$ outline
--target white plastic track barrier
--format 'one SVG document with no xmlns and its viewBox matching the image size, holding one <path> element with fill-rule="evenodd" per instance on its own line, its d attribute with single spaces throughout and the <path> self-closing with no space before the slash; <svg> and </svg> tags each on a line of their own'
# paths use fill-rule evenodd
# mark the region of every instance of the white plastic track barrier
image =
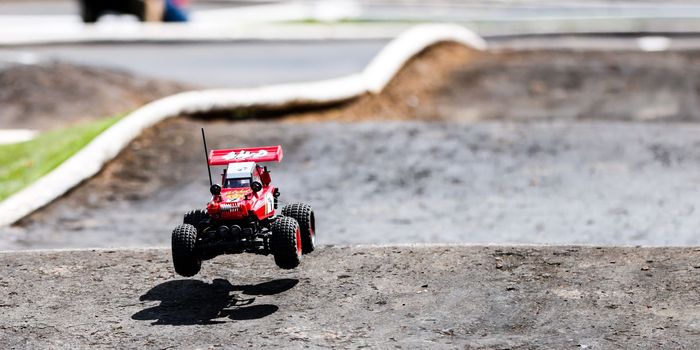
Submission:
<svg viewBox="0 0 700 350">
<path fill-rule="evenodd" d="M 18 143 L 31 140 L 35 137 L 37 133 L 35 130 L 21 129 L 0 129 L 0 144 L 9 144 Z"/>
<path fill-rule="evenodd" d="M 460 26 L 448 24 L 430 24 L 417 26 L 406 31 L 387 45 L 361 73 L 335 79 L 308 83 L 288 84 L 249 89 L 220 89 L 185 92 L 154 101 L 131 113 L 101 134 L 81 150 L 48 174 L 29 186 L 0 203 L 0 226 L 10 225 L 61 196 L 71 189 L 99 172 L 105 164 L 111 160 L 144 130 L 167 118 L 187 114 L 259 106 L 320 105 L 352 99 L 368 92 L 379 93 L 410 58 L 433 44 L 448 41 L 460 43 L 475 50 L 486 50 L 486 44 L 484 40 L 472 32 Z"/>
</svg>

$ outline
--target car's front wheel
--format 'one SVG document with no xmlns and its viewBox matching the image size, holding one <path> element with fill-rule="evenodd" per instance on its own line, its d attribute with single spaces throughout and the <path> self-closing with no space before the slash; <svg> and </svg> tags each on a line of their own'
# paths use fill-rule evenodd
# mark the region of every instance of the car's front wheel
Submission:
<svg viewBox="0 0 700 350">
<path fill-rule="evenodd" d="M 294 218 L 298 222 L 301 235 L 302 249 L 302 253 L 305 254 L 311 253 L 315 247 L 316 232 L 314 211 L 310 205 L 303 203 L 292 203 L 294 204 L 289 204 L 283 207 L 281 215 Z"/>
<path fill-rule="evenodd" d="M 281 216 L 272 223 L 271 228 L 272 234 L 270 243 L 273 256 L 277 266 L 283 269 L 292 269 L 297 267 L 300 263 L 301 256 L 302 252 L 301 235 L 299 226 L 296 220 L 290 217 Z"/>
<path fill-rule="evenodd" d="M 183 224 L 178 226 L 173 230 L 172 237 L 172 258 L 175 271 L 180 275 L 186 277 L 190 277 L 195 275 L 200 271 L 201 265 L 201 259 L 197 256 L 196 251 L 197 230 L 192 224 Z"/>
</svg>

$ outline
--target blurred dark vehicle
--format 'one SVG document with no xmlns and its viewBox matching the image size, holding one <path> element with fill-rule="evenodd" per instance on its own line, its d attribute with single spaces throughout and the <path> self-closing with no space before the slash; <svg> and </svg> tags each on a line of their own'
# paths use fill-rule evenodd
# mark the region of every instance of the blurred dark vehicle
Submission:
<svg viewBox="0 0 700 350">
<path fill-rule="evenodd" d="M 130 14 L 136 16 L 141 21 L 145 21 L 146 7 L 144 0 L 80 0 L 81 10 L 81 16 L 84 23 L 95 23 L 102 15 L 110 13 L 125 14 Z"/>
<path fill-rule="evenodd" d="M 186 22 L 188 18 L 184 8 L 188 1 L 164 0 L 80 0 L 80 4 L 81 16 L 84 23 L 96 23 L 102 15 L 109 14 L 127 14 L 136 16 L 140 22 L 141 21 Z"/>
</svg>

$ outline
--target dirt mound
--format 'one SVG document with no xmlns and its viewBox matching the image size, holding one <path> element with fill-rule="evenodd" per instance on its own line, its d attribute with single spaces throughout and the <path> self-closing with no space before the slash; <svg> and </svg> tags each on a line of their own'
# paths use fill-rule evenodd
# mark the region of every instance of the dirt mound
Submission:
<svg viewBox="0 0 700 350">
<path fill-rule="evenodd" d="M 448 120 L 613 120 L 636 121 L 700 121 L 700 100 L 698 96 L 700 89 L 700 52 L 693 51 L 648 53 L 638 52 L 589 52 L 567 51 L 541 51 L 537 52 L 516 52 L 477 57 L 468 64 L 461 67 L 452 74 L 435 101 L 435 117 Z"/>
<path fill-rule="evenodd" d="M 478 57 L 485 55 L 458 44 L 447 42 L 435 44 L 409 60 L 379 95 L 367 94 L 337 108 L 298 112 L 293 111 L 285 115 L 285 120 L 294 121 L 312 121 L 325 120 L 344 121 L 383 120 L 429 120 L 434 119 L 436 108 L 434 100 L 440 91 L 448 88 L 447 84 L 451 75 L 458 69 Z"/>
<path fill-rule="evenodd" d="M 410 348 L 537 349 L 695 348 L 700 341 L 698 278 L 698 249 L 682 248 L 500 247 L 456 246 L 366 248 L 324 247 L 305 257 L 299 269 L 286 271 L 275 268 L 271 257 L 247 255 L 221 257 L 205 263 L 196 279 L 181 279 L 173 274 L 169 250 L 28 252 L 0 254 L 0 290 L 3 294 L 0 348 L 218 348 Z"/>
<path fill-rule="evenodd" d="M 16 65 L 0 70 L 0 128 L 16 128 L 49 129 L 80 121 L 90 120 L 127 112 L 155 99 L 185 90 L 186 86 L 178 83 L 142 78 L 117 70 L 89 67 L 56 62 L 42 65 Z"/>
</svg>

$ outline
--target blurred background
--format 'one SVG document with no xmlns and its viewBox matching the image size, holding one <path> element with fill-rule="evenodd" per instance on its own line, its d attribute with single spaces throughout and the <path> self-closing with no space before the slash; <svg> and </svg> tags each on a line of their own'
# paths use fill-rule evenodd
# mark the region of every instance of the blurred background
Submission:
<svg viewBox="0 0 700 350">
<path fill-rule="evenodd" d="M 57 0 L 25 1 L 0 0 L 0 65 L 56 60 L 124 69 L 146 76 L 170 79 L 205 86 L 227 87 L 322 79 L 357 72 L 391 39 L 409 27 L 424 22 L 445 22 L 462 24 L 489 39 L 496 49 L 501 46 L 525 48 L 568 47 L 580 48 L 591 47 L 627 48 L 642 45 L 649 50 L 663 49 L 670 45 L 679 46 L 684 44 L 672 41 L 662 35 L 687 36 L 698 29 L 700 5 L 691 1 L 589 1 L 585 2 L 521 1 L 352 1 L 348 0 L 300 1 L 167 0 L 83 1 Z M 636 43 L 627 37 L 654 34 Z M 596 36 L 606 36 L 607 41 L 596 40 Z M 230 74 L 216 74 L 223 68 Z M 566 34 L 578 36 L 561 40 Z M 613 40 L 612 34 L 617 34 L 621 40 Z"/>
<path fill-rule="evenodd" d="M 436 1 L 362 0 L 295 1 L 171 0 L 80 1 L 60 0 L 23 1 L 0 0 L 0 62 L 4 64 L 55 60 L 121 68 L 148 76 L 171 79 L 206 86 L 244 86 L 325 78 L 356 72 L 389 40 L 411 26 L 425 22 L 446 22 L 462 24 L 488 39 L 497 47 L 504 42 L 510 46 L 530 47 L 628 47 L 635 44 L 609 38 L 610 43 L 595 42 L 590 36 L 618 34 L 622 37 L 649 33 L 683 36 L 699 29 L 700 4 L 690 1 L 584 1 Z M 651 50 L 668 46 L 669 40 L 655 35 L 640 43 Z M 552 41 L 548 36 L 578 33 L 579 37 Z M 216 74 L 223 68 L 231 74 Z"/>
<path fill-rule="evenodd" d="M 487 52 L 477 52 L 451 43 L 436 44 L 411 61 L 383 93 L 313 110 L 241 110 L 178 118 L 161 124 L 141 135 L 96 177 L 13 227 L 0 228 L 0 249 L 114 246 L 165 246 L 185 210 L 203 207 L 208 198 L 208 185 L 198 137 L 200 126 L 210 130 L 213 147 L 284 145 L 286 159 L 274 168 L 273 181 L 281 187 L 285 202 L 307 201 L 316 208 L 321 244 L 427 242 L 640 245 L 700 245 L 699 195 L 700 137 L 699 3 L 691 1 L 404 1 L 400 0 L 258 1 L 198 0 L 138 1 L 0 0 L 0 201 L 42 177 L 128 113 L 153 100 L 179 92 L 207 88 L 244 88 L 336 78 L 360 72 L 392 38 L 420 23 L 456 23 L 474 31 L 488 42 Z"/>
</svg>

